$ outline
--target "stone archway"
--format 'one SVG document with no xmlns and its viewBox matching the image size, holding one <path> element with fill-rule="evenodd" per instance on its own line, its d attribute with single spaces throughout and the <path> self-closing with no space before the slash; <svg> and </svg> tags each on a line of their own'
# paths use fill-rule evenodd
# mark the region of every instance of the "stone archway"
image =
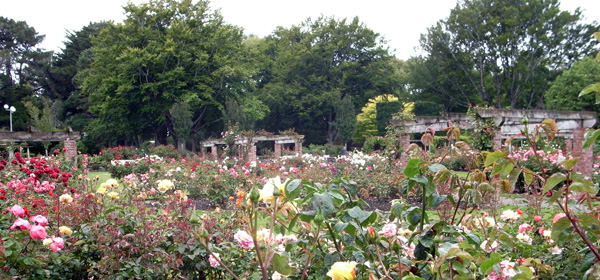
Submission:
<svg viewBox="0 0 600 280">
<path fill-rule="evenodd" d="M 238 151 L 240 151 L 239 157 L 242 158 L 246 157 L 248 161 L 257 161 L 257 154 L 256 143 L 264 141 L 275 141 L 273 155 L 276 160 L 281 157 L 282 148 L 284 144 L 294 144 L 294 152 L 297 154 L 302 154 L 302 140 L 305 135 L 271 135 L 265 136 L 259 135 L 261 136 L 241 136 L 236 138 L 234 142 L 239 147 Z M 208 157 L 209 155 L 208 149 L 210 149 L 210 157 L 216 160 L 218 157 L 217 149 L 218 145 L 227 145 L 223 139 L 217 139 L 215 140 L 207 140 L 200 143 L 203 147 L 202 153 L 203 157 Z"/>
</svg>

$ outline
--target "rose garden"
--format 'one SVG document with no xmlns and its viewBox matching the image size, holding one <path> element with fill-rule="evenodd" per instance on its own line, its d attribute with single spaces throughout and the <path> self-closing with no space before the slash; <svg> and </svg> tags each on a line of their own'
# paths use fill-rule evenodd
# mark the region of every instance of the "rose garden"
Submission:
<svg viewBox="0 0 600 280">
<path fill-rule="evenodd" d="M 546 119 L 534 126 L 522 125 L 518 147 L 512 145 L 517 137 L 505 140 L 503 146 L 493 152 L 478 152 L 461 139 L 461 129 L 451 125 L 438 138 L 431 129 L 421 135 L 419 144 L 400 145 L 398 131 L 391 128 L 379 149 L 368 152 L 352 151 L 342 156 L 309 153 L 284 155 L 280 158 L 245 161 L 241 147 L 225 146 L 214 159 L 211 155 L 181 154 L 172 146 L 150 147 L 146 150 L 130 147 L 105 148 L 97 155 L 77 154 L 70 159 L 66 148 L 46 157 L 25 157 L 18 152 L 11 158 L 0 163 L 0 204 L 3 210 L 0 220 L 0 253 L 2 276 L 20 279 L 403 279 L 592 279 L 599 276 L 598 237 L 600 233 L 596 179 L 575 171 L 579 158 L 573 157 L 558 144 L 559 128 L 554 120 Z M 461 171 L 447 169 L 457 161 L 463 162 Z M 372 208 L 366 201 L 380 204 L 386 207 Z M 594 141 L 594 131 L 585 140 Z"/>
</svg>

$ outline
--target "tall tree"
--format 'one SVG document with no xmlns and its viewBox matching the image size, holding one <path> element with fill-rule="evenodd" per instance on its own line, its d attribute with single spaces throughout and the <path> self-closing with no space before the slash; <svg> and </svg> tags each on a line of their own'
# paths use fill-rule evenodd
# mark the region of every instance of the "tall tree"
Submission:
<svg viewBox="0 0 600 280">
<path fill-rule="evenodd" d="M 270 113 L 261 123 L 266 130 L 275 131 L 285 130 L 293 127 L 300 133 L 305 134 L 308 143 L 332 143 L 340 142 L 339 136 L 343 135 L 335 128 L 348 127 L 348 123 L 335 122 L 339 114 L 347 114 L 351 109 L 353 116 L 372 97 L 381 93 L 389 93 L 395 90 L 392 75 L 392 67 L 389 62 L 391 58 L 382 38 L 378 34 L 364 26 L 357 17 L 351 20 L 321 17 L 316 20 L 307 20 L 299 25 L 287 29 L 280 27 L 264 41 L 264 54 L 271 60 L 265 62 L 266 68 L 261 71 L 258 79 L 259 97 L 270 107 Z M 352 108 L 338 109 L 333 105 L 351 99 Z"/>
<path fill-rule="evenodd" d="M 552 83 L 550 87 L 545 94 L 546 108 L 554 110 L 595 111 L 600 112 L 600 106 L 596 104 L 594 95 L 587 95 L 577 98 L 583 88 L 600 80 L 600 64 L 591 56 L 576 62 L 570 68 L 559 75 Z"/>
<path fill-rule="evenodd" d="M 47 52 L 37 47 L 43 40 L 44 36 L 37 33 L 33 27 L 28 26 L 26 22 L 20 21 L 16 21 L 0 16 L 0 104 L 9 104 L 18 108 L 14 120 L 15 129 L 25 129 L 25 124 L 26 114 L 23 105 L 20 101 L 25 98 L 35 94 L 40 95 L 44 93 L 41 87 L 41 82 L 44 77 L 44 71 L 50 60 L 51 52 Z M 2 115 L 1 119 L 7 119 L 8 123 L 8 116 Z"/>
<path fill-rule="evenodd" d="M 499 108 L 533 108 L 543 106 L 543 94 L 548 86 L 547 82 L 555 76 L 556 71 L 568 68 L 570 64 L 593 51 L 592 32 L 597 29 L 597 25 L 580 24 L 581 14 L 579 9 L 572 13 L 561 11 L 558 0 L 508 0 L 504 1 L 488 0 L 465 0 L 459 2 L 446 20 L 442 20 L 428 30 L 427 34 L 422 35 L 421 45 L 427 54 L 425 66 L 431 74 L 428 80 L 436 92 L 443 94 L 455 100 L 463 106 L 472 102 L 469 98 L 471 92 L 476 92 L 484 103 Z"/>
<path fill-rule="evenodd" d="M 222 118 L 221 111 L 228 96 L 243 94 L 247 72 L 239 70 L 240 64 L 237 56 L 242 48 L 242 32 L 240 28 L 226 24 L 219 12 L 211 12 L 207 1 L 152 0 L 138 6 L 130 4 L 124 8 L 127 16 L 123 24 L 110 25 L 93 40 L 93 62 L 83 76 L 83 91 L 90 96 L 91 110 L 97 117 L 89 127 L 91 133 L 107 141 L 128 141 L 134 145 L 153 134 L 157 144 L 165 144 L 169 134 L 177 144 L 178 139 L 169 110 L 178 101 L 188 102 L 193 113 L 191 131 L 192 143 L 201 131 Z"/>
</svg>

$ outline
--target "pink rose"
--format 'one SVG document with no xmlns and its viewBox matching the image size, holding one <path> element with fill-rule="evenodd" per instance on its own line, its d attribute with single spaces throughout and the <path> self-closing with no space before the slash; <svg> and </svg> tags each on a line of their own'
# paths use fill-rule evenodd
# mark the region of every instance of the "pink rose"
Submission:
<svg viewBox="0 0 600 280">
<path fill-rule="evenodd" d="M 48 221 L 45 217 L 41 215 L 36 215 L 38 216 L 31 217 L 30 220 L 31 221 L 35 224 L 33 225 L 39 225 L 43 227 L 44 227 L 48 225 Z"/>
<path fill-rule="evenodd" d="M 13 207 L 9 208 L 6 209 L 13 214 L 18 217 L 24 217 L 25 215 L 25 209 L 18 205 L 14 205 Z"/>
<path fill-rule="evenodd" d="M 33 239 L 38 239 L 42 240 L 48 236 L 44 227 L 39 225 L 35 225 L 31 227 L 30 232 L 30 237 Z"/>
<path fill-rule="evenodd" d="M 534 215 L 534 221 L 539 222 L 541 221 L 541 216 L 536 215 L 535 217 Z"/>
<path fill-rule="evenodd" d="M 220 264 L 218 260 L 220 260 L 219 254 L 217 253 L 212 253 L 209 258 L 209 262 L 210 266 L 214 268 L 220 266 Z"/>
<path fill-rule="evenodd" d="M 254 243 L 251 236 L 247 233 L 247 232 L 239 230 L 234 236 L 234 239 L 237 241 L 238 245 L 244 249 L 250 249 L 254 248 Z"/>
<path fill-rule="evenodd" d="M 518 231 L 519 233 L 523 233 L 533 228 L 532 226 L 526 223 L 519 225 L 519 229 Z"/>
<path fill-rule="evenodd" d="M 60 251 L 64 246 L 64 241 L 62 238 L 58 237 L 51 236 L 53 237 L 51 238 L 53 242 L 50 246 L 51 250 L 55 252 Z"/>
<path fill-rule="evenodd" d="M 557 213 L 553 219 L 553 223 L 554 223 L 558 222 L 561 218 L 566 217 L 566 214 L 564 213 L 559 213 L 558 215 Z"/>
<path fill-rule="evenodd" d="M 13 223 L 13 225 L 9 228 L 12 230 L 29 230 L 31 227 L 30 223 L 26 220 L 19 218 Z"/>
</svg>

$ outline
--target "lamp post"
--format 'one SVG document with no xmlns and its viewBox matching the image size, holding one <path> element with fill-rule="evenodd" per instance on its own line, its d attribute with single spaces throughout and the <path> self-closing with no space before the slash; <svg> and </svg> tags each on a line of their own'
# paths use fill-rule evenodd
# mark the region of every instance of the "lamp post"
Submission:
<svg viewBox="0 0 600 280">
<path fill-rule="evenodd" d="M 14 131 L 13 130 L 12 125 L 12 115 L 16 110 L 17 109 L 13 106 L 9 106 L 8 104 L 5 104 L 4 107 L 5 110 L 8 111 L 9 111 L 10 127 L 10 132 Z"/>
</svg>

